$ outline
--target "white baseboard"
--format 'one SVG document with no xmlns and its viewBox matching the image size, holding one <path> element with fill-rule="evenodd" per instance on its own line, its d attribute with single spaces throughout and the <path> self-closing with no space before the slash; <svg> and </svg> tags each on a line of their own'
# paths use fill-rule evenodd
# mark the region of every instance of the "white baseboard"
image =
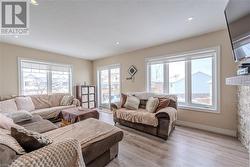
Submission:
<svg viewBox="0 0 250 167">
<path fill-rule="evenodd" d="M 237 137 L 237 132 L 233 130 L 219 128 L 206 125 L 195 123 L 183 121 L 177 120 L 176 124 L 182 126 L 184 126 L 198 129 L 207 131 L 216 133 L 230 136 Z"/>
</svg>

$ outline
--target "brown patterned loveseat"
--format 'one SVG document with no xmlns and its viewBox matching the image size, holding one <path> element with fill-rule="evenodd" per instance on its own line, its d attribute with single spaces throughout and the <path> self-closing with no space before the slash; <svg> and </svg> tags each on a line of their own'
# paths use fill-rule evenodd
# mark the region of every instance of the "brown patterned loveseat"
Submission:
<svg viewBox="0 0 250 167">
<path fill-rule="evenodd" d="M 138 110 L 129 110 L 123 107 L 119 104 L 112 103 L 111 106 L 113 113 L 114 122 L 132 128 L 151 134 L 164 139 L 167 140 L 169 136 L 174 129 L 177 118 L 177 96 L 173 95 L 158 94 L 145 92 L 138 92 L 134 93 L 129 93 L 125 95 L 130 95 L 135 96 L 139 98 L 141 103 Z M 168 107 L 162 109 L 155 113 L 151 113 L 146 111 L 145 106 L 143 107 L 142 103 L 145 103 L 149 97 L 167 98 L 171 99 Z"/>
</svg>

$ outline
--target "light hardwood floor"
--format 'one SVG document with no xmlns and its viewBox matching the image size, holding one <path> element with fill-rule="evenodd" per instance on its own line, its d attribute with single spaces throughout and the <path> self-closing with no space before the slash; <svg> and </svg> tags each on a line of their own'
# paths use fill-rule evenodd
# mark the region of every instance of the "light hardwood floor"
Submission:
<svg viewBox="0 0 250 167">
<path fill-rule="evenodd" d="M 177 126 L 175 130 L 166 142 L 156 137 L 118 125 L 116 125 L 124 131 L 124 138 L 120 144 L 119 156 L 106 166 L 109 167 L 249 167 L 249 155 L 246 149 L 242 146 L 240 142 L 234 138 L 202 131 L 194 129 Z M 114 124 L 112 118 L 112 114 L 105 112 L 100 112 L 100 120 L 101 120 L 110 124 Z"/>
</svg>

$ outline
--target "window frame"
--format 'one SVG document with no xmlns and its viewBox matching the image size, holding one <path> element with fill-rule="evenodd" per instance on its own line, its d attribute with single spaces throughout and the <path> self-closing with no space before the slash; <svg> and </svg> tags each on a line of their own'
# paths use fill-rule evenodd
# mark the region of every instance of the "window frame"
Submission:
<svg viewBox="0 0 250 167">
<path fill-rule="evenodd" d="M 22 68 L 21 64 L 23 61 L 26 62 L 32 63 L 32 62 L 40 64 L 42 64 L 50 66 L 55 66 L 68 67 L 70 69 L 69 80 L 69 90 L 68 94 L 72 95 L 73 93 L 73 66 L 70 64 L 65 64 L 50 62 L 45 61 L 41 60 L 30 59 L 26 58 L 18 57 L 18 89 L 19 95 L 23 96 L 27 96 L 26 95 L 22 93 L 24 93 L 22 88 L 23 88 L 22 82 L 23 80 L 21 68 Z M 52 91 L 52 72 L 53 71 L 49 70 L 47 76 L 48 77 L 47 84 L 47 94 L 53 94 Z M 51 82 L 51 86 L 50 84 Z"/>
<path fill-rule="evenodd" d="M 150 65 L 153 64 L 164 64 L 164 76 L 167 78 L 164 78 L 164 93 L 168 94 L 169 90 L 169 71 L 168 64 L 172 62 L 181 61 L 185 60 L 185 103 L 179 102 L 178 104 L 179 108 L 184 109 L 188 109 L 188 110 L 208 112 L 215 113 L 220 113 L 220 77 L 220 46 L 215 46 L 217 47 L 214 47 L 186 52 L 168 55 L 163 56 L 151 57 L 145 58 L 145 70 L 147 78 L 146 81 L 146 90 L 150 92 L 150 86 L 151 80 L 150 82 L 151 74 Z M 192 103 L 192 74 L 191 70 L 192 66 L 192 60 L 203 58 L 209 58 L 207 57 L 212 57 L 212 83 L 213 81 L 212 88 L 212 106 L 208 105 L 198 104 Z M 209 54 L 210 56 L 207 55 Z"/>
</svg>

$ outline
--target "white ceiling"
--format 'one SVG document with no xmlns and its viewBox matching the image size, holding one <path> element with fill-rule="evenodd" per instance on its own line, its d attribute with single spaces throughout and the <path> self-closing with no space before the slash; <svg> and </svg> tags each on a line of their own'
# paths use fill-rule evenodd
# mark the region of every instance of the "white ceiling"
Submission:
<svg viewBox="0 0 250 167">
<path fill-rule="evenodd" d="M 228 0 L 104 0 L 37 0 L 38 6 L 31 5 L 30 14 L 30 35 L 16 38 L 13 36 L 1 36 L 1 41 L 62 54 L 92 60 L 144 48 L 189 37 L 198 35 L 222 29 L 226 27 L 224 16 L 224 9 Z M 193 17 L 192 22 L 188 21 L 188 17 Z M 120 43 L 118 46 L 116 42 Z"/>
</svg>

